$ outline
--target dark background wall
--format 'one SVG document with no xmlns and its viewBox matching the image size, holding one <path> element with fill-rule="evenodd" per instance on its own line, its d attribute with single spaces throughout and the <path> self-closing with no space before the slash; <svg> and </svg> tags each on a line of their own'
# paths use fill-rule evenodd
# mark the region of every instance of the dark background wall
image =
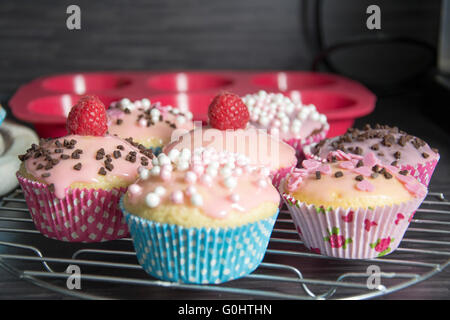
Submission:
<svg viewBox="0 0 450 320">
<path fill-rule="evenodd" d="M 314 7 L 319 1 L 294 0 L 229 0 L 225 1 L 199 0 L 121 0 L 76 0 L 64 1 L 1 0 L 0 5 L 0 91 L 3 96 L 10 96 L 18 86 L 39 76 L 63 72 L 91 70 L 205 69 L 309 69 L 318 52 L 316 28 L 316 16 Z M 366 29 L 366 7 L 371 4 L 380 5 L 382 14 L 382 33 L 414 37 L 436 47 L 438 37 L 440 0 L 386 0 L 380 1 L 350 0 L 332 1 L 320 1 L 323 5 L 320 16 L 324 45 L 331 45 L 355 36 L 367 36 L 376 33 Z M 338 71 L 371 84 L 403 78 L 426 66 L 430 58 L 428 51 L 414 46 L 389 44 L 364 46 L 341 50 L 332 55 L 330 60 Z M 81 7 L 81 31 L 69 31 L 66 27 L 66 7 L 72 3 Z"/>
</svg>

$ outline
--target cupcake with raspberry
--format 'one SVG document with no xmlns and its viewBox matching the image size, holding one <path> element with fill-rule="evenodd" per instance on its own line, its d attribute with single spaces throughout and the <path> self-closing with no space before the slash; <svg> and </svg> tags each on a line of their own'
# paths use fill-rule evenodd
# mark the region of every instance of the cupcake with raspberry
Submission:
<svg viewBox="0 0 450 320">
<path fill-rule="evenodd" d="M 162 106 L 161 103 L 152 103 L 146 98 L 132 102 L 129 99 L 125 98 L 117 102 L 112 103 L 107 111 L 108 119 L 108 130 L 109 134 L 116 135 L 121 138 L 130 140 L 152 150 L 154 154 L 158 154 L 161 150 L 163 146 L 170 142 L 173 135 L 178 130 L 182 132 L 188 131 L 194 128 L 192 120 L 192 113 L 188 111 L 184 112 L 171 106 Z"/>
<path fill-rule="evenodd" d="M 302 150 L 303 146 L 311 143 L 318 142 L 326 137 L 329 127 L 326 116 L 318 112 L 315 106 L 311 104 L 307 105 L 303 104 L 300 99 L 292 99 L 280 93 L 270 93 L 262 90 L 257 93 L 245 95 L 242 99 L 247 106 L 250 114 L 250 124 L 257 128 L 267 130 L 271 135 L 275 135 L 293 147 L 297 152 L 297 156 L 302 156 Z"/>
<path fill-rule="evenodd" d="M 161 153 L 153 160 L 154 167 L 149 170 L 143 168 L 140 172 L 140 179 L 129 187 L 121 202 L 123 210 L 134 244 L 139 262 L 150 275 L 162 280 L 187 283 L 207 284 L 220 283 L 245 276 L 257 268 L 264 256 L 273 226 L 277 216 L 280 197 L 278 192 L 271 184 L 266 168 L 249 165 L 241 155 L 225 152 L 219 152 L 212 148 L 200 148 L 193 151 L 189 149 L 172 149 L 168 155 Z"/>
<path fill-rule="evenodd" d="M 428 186 L 435 168 L 439 160 L 440 156 L 438 150 L 430 147 L 426 142 L 419 138 L 402 131 L 396 127 L 391 127 L 384 125 L 377 125 L 373 128 L 368 124 L 361 130 L 354 128 L 350 128 L 344 135 L 324 140 L 318 143 L 304 147 L 304 152 L 307 158 L 319 160 L 324 160 L 331 151 L 339 151 L 354 154 L 359 156 L 363 156 L 371 151 L 385 164 L 397 167 L 402 171 L 405 170 L 425 185 Z"/>
<path fill-rule="evenodd" d="M 150 151 L 143 147 L 138 148 L 115 136 L 107 135 L 106 112 L 105 107 L 96 96 L 86 96 L 81 98 L 69 113 L 67 123 L 68 135 L 57 139 L 41 140 L 39 145 L 33 144 L 27 152 L 19 157 L 22 163 L 17 175 L 32 217 L 38 230 L 47 237 L 70 242 L 95 242 L 118 239 L 128 235 L 128 229 L 118 205 L 120 197 L 137 178 L 137 171 L 139 167 L 151 168 L 151 160 L 153 156 Z"/>
<path fill-rule="evenodd" d="M 163 149 L 167 153 L 174 149 L 179 150 L 186 148 L 193 150 L 196 148 L 203 147 L 213 148 L 219 151 L 225 151 L 233 153 L 241 154 L 249 159 L 251 165 L 263 166 L 269 169 L 275 186 L 287 172 L 297 165 L 297 159 L 295 153 L 295 149 L 281 140 L 276 136 L 268 134 L 267 130 L 256 128 L 249 124 L 250 116 L 247 106 L 243 102 L 241 98 L 233 93 L 226 92 L 220 94 L 215 97 L 208 108 L 209 126 L 194 129 L 172 142 Z"/>
<path fill-rule="evenodd" d="M 306 246 L 314 252 L 333 257 L 352 259 L 363 259 L 380 257 L 393 252 L 399 245 L 415 212 L 427 194 L 427 188 L 409 174 L 389 165 L 385 165 L 372 153 L 367 153 L 364 157 L 340 152 L 331 152 L 326 162 L 309 159 L 302 162 L 303 169 L 296 169 L 286 176 L 280 187 L 283 197 L 299 233 Z"/>
</svg>

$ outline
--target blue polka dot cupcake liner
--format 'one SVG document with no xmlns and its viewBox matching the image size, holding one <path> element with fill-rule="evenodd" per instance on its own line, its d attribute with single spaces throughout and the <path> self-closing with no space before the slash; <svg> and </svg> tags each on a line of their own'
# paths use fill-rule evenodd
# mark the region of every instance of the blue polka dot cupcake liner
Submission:
<svg viewBox="0 0 450 320">
<path fill-rule="evenodd" d="M 188 228 L 180 226 L 154 222 L 129 213 L 123 208 L 122 199 L 120 204 L 131 234 L 139 263 L 147 273 L 156 278 L 166 281 L 193 284 L 218 284 L 246 276 L 255 270 L 263 260 L 276 219 L 278 215 L 278 210 L 272 217 L 241 226 L 225 228 Z"/>
</svg>

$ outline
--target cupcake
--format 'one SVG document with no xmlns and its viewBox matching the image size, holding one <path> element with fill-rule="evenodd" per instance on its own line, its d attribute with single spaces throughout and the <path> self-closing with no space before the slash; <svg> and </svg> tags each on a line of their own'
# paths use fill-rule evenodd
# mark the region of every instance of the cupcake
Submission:
<svg viewBox="0 0 450 320">
<path fill-rule="evenodd" d="M 248 124 L 250 117 L 247 107 L 237 95 L 230 93 L 222 93 L 215 97 L 208 109 L 209 125 L 195 129 L 179 137 L 166 146 L 163 150 L 166 154 L 175 149 L 180 150 L 187 148 L 193 151 L 195 148 L 204 147 L 213 148 L 219 151 L 224 151 L 242 154 L 249 158 L 251 166 L 266 166 L 270 171 L 274 185 L 277 185 L 284 175 L 297 165 L 297 160 L 294 148 L 279 139 L 275 136 L 267 134 L 267 130 L 256 128 Z"/>
<path fill-rule="evenodd" d="M 362 156 L 372 151 L 382 163 L 397 167 L 401 170 L 406 170 L 427 187 L 440 157 L 437 149 L 431 148 L 425 141 L 404 132 L 395 127 L 391 127 L 384 125 L 376 125 L 373 129 L 370 125 L 366 125 L 363 130 L 351 128 L 344 135 L 324 140 L 314 145 L 304 146 L 304 153 L 306 158 L 319 160 L 324 160 L 330 151 L 337 151 L 337 150 Z"/>
<path fill-rule="evenodd" d="M 153 162 L 154 166 L 151 170 L 144 169 L 140 171 L 140 179 L 129 187 L 121 202 L 122 207 L 134 244 L 139 262 L 147 273 L 159 279 L 176 282 L 205 284 L 220 283 L 247 275 L 257 268 L 264 256 L 273 226 L 277 216 L 280 197 L 276 189 L 271 185 L 268 169 L 251 166 L 244 156 L 225 152 L 219 152 L 212 148 L 200 148 L 191 153 L 190 149 L 172 150 L 168 155 L 161 153 Z"/>
<path fill-rule="evenodd" d="M 171 141 L 172 136 L 177 129 L 183 132 L 188 131 L 194 128 L 192 120 L 192 113 L 188 111 L 184 112 L 171 106 L 163 106 L 159 103 L 152 103 L 146 98 L 132 102 L 126 98 L 112 104 L 107 111 L 108 119 L 108 130 L 109 134 L 116 135 L 124 139 L 129 139 L 150 149 L 157 155 L 164 145 Z"/>
<path fill-rule="evenodd" d="M 151 167 L 152 152 L 142 147 L 138 148 L 115 136 L 106 135 L 106 113 L 104 105 L 96 97 L 86 96 L 81 98 L 69 113 L 67 124 L 69 135 L 57 139 L 41 140 L 39 145 L 34 144 L 19 158 L 22 162 L 17 177 L 22 188 L 33 220 L 38 230 L 47 237 L 70 242 L 94 242 L 118 239 L 128 235 L 128 229 L 118 205 L 120 197 L 126 190 L 128 186 L 136 180 L 138 167 Z"/>
<path fill-rule="evenodd" d="M 301 99 L 292 99 L 280 93 L 268 93 L 262 90 L 255 94 L 249 94 L 241 98 L 247 106 L 250 114 L 250 122 L 254 127 L 267 130 L 271 135 L 275 135 L 293 147 L 297 152 L 297 156 L 302 156 L 302 149 L 304 145 L 318 142 L 326 137 L 329 127 L 326 116 L 318 112 L 315 106 L 311 104 L 307 105 L 302 104 Z"/>
<path fill-rule="evenodd" d="M 314 160 L 303 160 L 303 169 L 295 169 L 283 180 L 280 190 L 301 238 L 309 249 L 320 254 L 339 258 L 362 259 L 379 257 L 393 252 L 399 245 L 415 211 L 419 206 L 427 194 L 427 188 L 406 172 L 389 165 L 385 165 L 372 153 L 367 153 L 364 157 L 337 152 L 333 152 L 326 163 Z"/>
</svg>

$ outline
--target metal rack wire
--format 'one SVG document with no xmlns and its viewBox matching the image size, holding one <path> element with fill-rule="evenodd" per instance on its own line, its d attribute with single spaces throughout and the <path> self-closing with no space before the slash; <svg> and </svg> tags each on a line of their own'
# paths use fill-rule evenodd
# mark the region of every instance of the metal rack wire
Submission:
<svg viewBox="0 0 450 320">
<path fill-rule="evenodd" d="M 404 289 L 425 280 L 442 271 L 450 263 L 450 203 L 442 193 L 430 193 L 417 212 L 399 248 L 393 253 L 383 258 L 360 260 L 334 259 L 309 252 L 299 239 L 287 210 L 281 210 L 264 259 L 258 269 L 248 276 L 220 285 L 196 285 L 159 281 L 147 275 L 137 262 L 131 238 L 96 244 L 84 244 L 66 243 L 45 238 L 33 226 L 21 189 L 17 190 L 0 199 L 0 267 L 20 278 L 41 287 L 72 297 L 87 299 L 118 299 L 122 298 L 161 299 L 168 297 L 176 299 L 226 298 L 241 299 L 255 298 L 262 299 L 369 299 Z M 78 265 L 81 269 L 82 289 L 67 289 L 67 281 L 72 274 L 65 271 L 69 265 Z M 369 266 L 379 267 L 379 283 L 368 286 L 370 275 Z"/>
</svg>

